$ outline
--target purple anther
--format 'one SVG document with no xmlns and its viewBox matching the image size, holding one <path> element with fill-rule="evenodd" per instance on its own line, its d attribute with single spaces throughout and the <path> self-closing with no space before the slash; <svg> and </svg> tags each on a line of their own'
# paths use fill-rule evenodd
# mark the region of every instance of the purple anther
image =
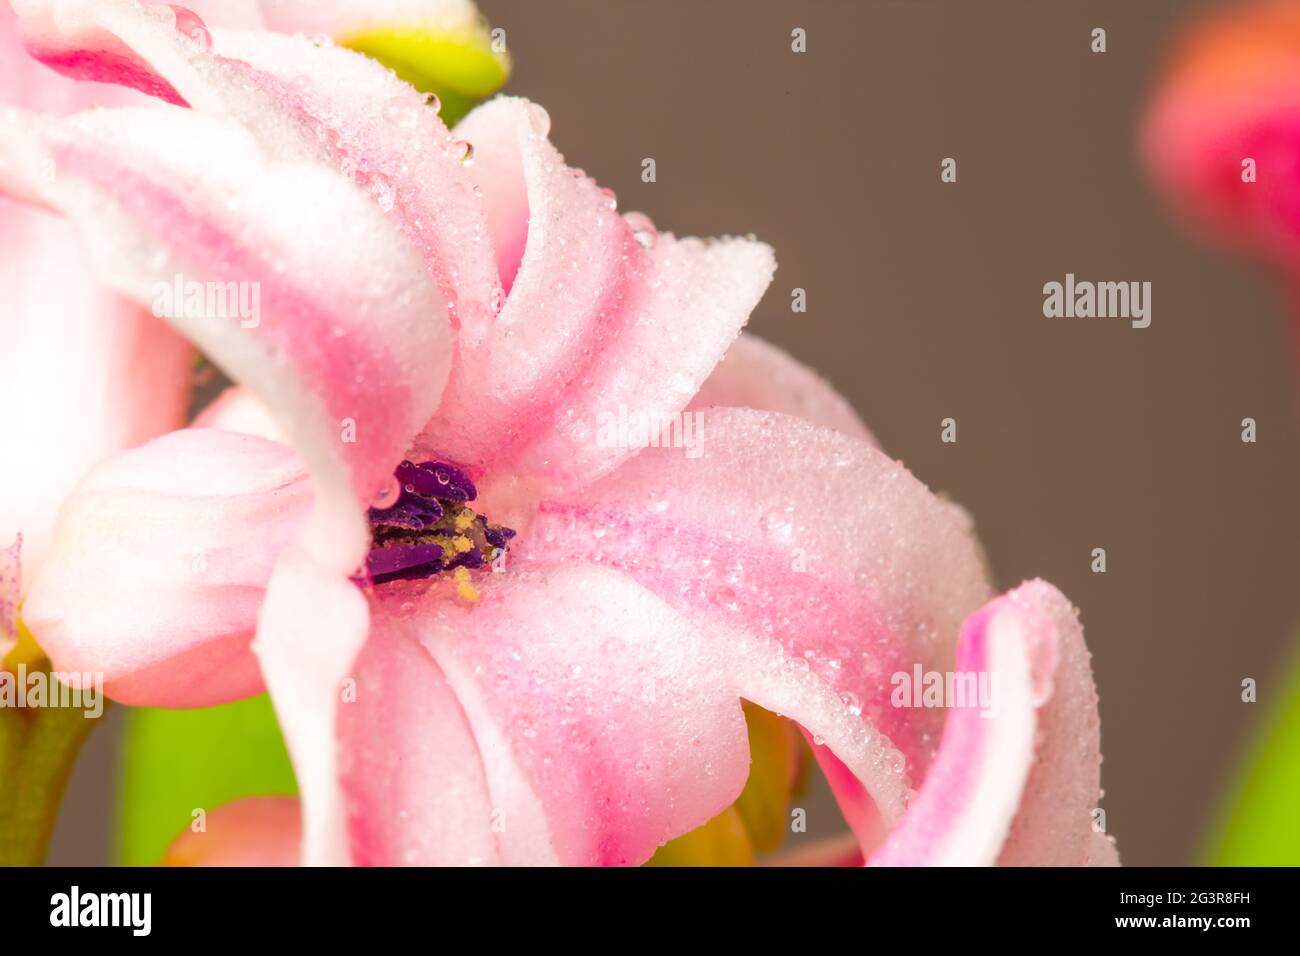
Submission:
<svg viewBox="0 0 1300 956">
<path fill-rule="evenodd" d="M 371 508 L 368 512 L 368 520 L 372 526 L 394 528 L 418 532 L 438 521 L 444 514 L 443 506 L 435 499 L 428 498 L 403 490 L 396 504 L 386 509 Z"/>
<path fill-rule="evenodd" d="M 474 500 L 478 495 L 471 480 L 461 469 L 448 463 L 432 461 L 417 464 L 404 460 L 397 468 L 394 474 L 403 487 L 425 497 L 465 501 Z"/>
<path fill-rule="evenodd" d="M 441 558 L 444 550 L 436 544 L 423 542 L 408 544 L 395 544 L 371 549 L 366 560 L 367 569 L 373 582 L 377 584 L 396 579 L 426 577 L 442 569 Z"/>
</svg>

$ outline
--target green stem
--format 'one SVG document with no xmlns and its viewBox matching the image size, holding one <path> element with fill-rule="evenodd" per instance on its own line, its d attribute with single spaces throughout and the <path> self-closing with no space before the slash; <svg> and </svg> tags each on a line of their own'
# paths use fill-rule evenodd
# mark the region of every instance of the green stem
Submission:
<svg viewBox="0 0 1300 956">
<path fill-rule="evenodd" d="M 0 866 L 39 865 L 44 861 L 65 788 L 82 745 L 102 717 L 89 717 L 82 708 L 53 706 L 31 707 L 0 706 Z M 38 665 L 28 671 L 44 670 L 49 687 L 57 686 L 46 668 Z M 10 672 L 5 679 L 17 679 Z"/>
</svg>

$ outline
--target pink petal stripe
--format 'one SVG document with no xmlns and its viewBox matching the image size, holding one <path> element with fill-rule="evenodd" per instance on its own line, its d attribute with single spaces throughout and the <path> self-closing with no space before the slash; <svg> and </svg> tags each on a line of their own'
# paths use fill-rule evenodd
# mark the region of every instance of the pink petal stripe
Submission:
<svg viewBox="0 0 1300 956">
<path fill-rule="evenodd" d="M 60 201 L 104 253 L 98 263 L 103 279 L 142 302 L 163 298 L 181 281 L 258 293 L 261 314 L 233 318 L 172 294 L 171 319 L 228 372 L 258 393 L 293 439 L 317 481 L 321 505 L 313 533 L 319 551 L 342 570 L 353 570 L 369 538 L 358 503 L 368 504 L 435 405 L 449 364 L 449 333 L 442 304 L 409 245 L 350 184 L 318 168 L 268 161 L 245 133 L 229 123 L 183 111 L 151 110 L 94 113 L 71 118 L 51 133 L 52 153 L 60 165 Z M 349 223 L 348 242 L 339 242 L 339 222 Z"/>
<path fill-rule="evenodd" d="M 268 112 L 261 97 L 246 105 L 237 102 L 231 109 L 271 151 L 287 129 L 308 149 L 353 180 L 394 222 L 418 251 L 448 305 L 449 316 L 467 337 L 481 336 L 493 317 L 501 295 L 482 206 L 469 168 L 461 162 L 466 148 L 452 137 L 424 97 L 367 56 L 327 44 L 318 45 L 299 36 L 218 30 L 213 34 L 220 74 L 216 84 L 227 103 L 249 85 L 265 93 L 275 107 Z"/>
<path fill-rule="evenodd" d="M 493 466 L 550 427 L 578 374 L 625 321 L 630 265 L 645 259 L 630 231 L 592 180 L 574 175 L 548 140 L 549 118 L 541 107 L 516 98 L 497 98 L 477 108 L 457 126 L 456 134 L 475 146 L 475 161 L 470 173 L 481 191 L 502 285 L 510 292 L 487 339 L 463 340 L 459 360 L 437 418 L 428 426 L 423 441 L 429 448 L 481 471 Z"/>
<path fill-rule="evenodd" d="M 132 0 L 67 0 L 24 3 L 29 9 L 23 16 L 33 54 L 73 75 L 119 82 L 211 114 L 232 118 L 246 127 L 273 159 L 313 161 L 338 169 L 365 191 L 415 246 L 448 305 L 451 320 L 476 330 L 491 319 L 491 304 L 500 296 L 483 216 L 466 169 L 460 164 L 463 151 L 419 93 L 369 57 L 327 43 L 265 31 L 209 30 L 211 49 L 186 37 L 168 6 L 145 6 Z M 121 67 L 128 53 L 132 67 Z"/>
<path fill-rule="evenodd" d="M 418 629 L 410 614 L 400 611 L 401 599 L 375 608 L 372 632 L 357 662 L 354 699 L 344 698 L 338 721 L 343 796 L 348 806 L 352 861 L 360 865 L 492 865 L 500 862 L 486 777 L 471 728 L 443 672 L 416 639 Z"/>
<path fill-rule="evenodd" d="M 860 441 L 777 414 L 740 410 L 715 410 L 705 415 L 701 458 L 689 459 L 681 448 L 647 449 L 610 477 L 577 493 L 543 500 L 535 524 L 523 533 L 511 553 L 515 567 L 581 558 L 620 568 L 712 633 L 748 633 L 756 643 L 753 683 L 764 666 L 790 669 L 808 695 L 830 693 L 834 706 L 809 698 L 804 706 L 818 726 L 804 723 L 812 733 L 864 747 L 874 731 L 885 735 L 879 745 L 899 751 L 874 767 L 855 766 L 853 776 L 866 785 L 890 822 L 901 811 L 900 786 L 922 780 L 942 728 L 942 711 L 890 706 L 895 674 L 950 669 L 960 622 L 990 596 L 982 561 L 964 512 L 932 494 L 902 467 Z M 785 683 L 759 684 L 769 698 L 747 698 L 794 717 Z"/>
<path fill-rule="evenodd" d="M 95 468 L 68 498 L 60 513 L 49 558 L 33 586 L 24 609 L 25 621 L 59 670 L 101 673 L 109 697 L 133 705 L 172 707 L 207 706 L 245 697 L 265 689 L 250 647 L 265 589 L 278 553 L 299 535 L 313 507 L 313 491 L 297 456 L 287 446 L 261 438 L 225 431 L 192 428 L 175 432 L 114 457 Z"/>
<path fill-rule="evenodd" d="M 679 240 L 661 233 L 652 249 L 643 248 L 630 224 L 616 212 L 612 198 L 587 177 L 567 167 L 547 138 L 549 119 L 540 107 L 522 100 L 500 98 L 478 108 L 457 127 L 456 134 L 475 143 L 475 175 L 481 185 L 502 281 L 509 293 L 487 340 L 464 347 L 441 409 L 422 439 L 422 447 L 484 470 L 514 470 L 547 485 L 575 486 L 607 472 L 637 449 L 603 444 L 596 435 L 602 416 L 628 409 L 657 419 L 678 414 L 729 346 L 772 276 L 773 262 L 769 247 L 747 240 Z"/>
<path fill-rule="evenodd" d="M 991 865 L 996 859 L 1014 815 L 1032 761 L 1035 726 L 1029 636 L 1020 617 L 996 603 L 971 618 L 963 628 L 954 670 L 958 679 L 989 680 L 993 686 L 992 705 L 983 705 L 977 697 L 961 708 L 948 703 L 948 716 L 939 750 L 908 813 L 867 862 L 873 865 Z"/>
<path fill-rule="evenodd" d="M 950 705 L 939 752 L 904 819 L 869 860 L 870 865 L 988 865 L 1000 860 L 1011 863 L 1086 863 L 1092 839 L 1089 810 L 1097 799 L 1096 698 L 1075 612 L 1063 595 L 1044 582 L 1033 581 L 990 603 L 964 623 L 954 673 L 988 681 L 989 696 Z"/>
<path fill-rule="evenodd" d="M 1033 581 L 1013 591 L 1009 597 L 1033 626 L 1053 636 L 1055 665 L 1046 681 L 1050 697 L 1038 705 L 1035 759 L 1013 826 L 999 859 L 999 865 L 1042 865 L 1081 866 L 1099 852 L 1118 863 L 1113 843 L 1101 833 L 1094 833 L 1094 814 L 1101 796 L 1100 718 L 1090 656 L 1076 612 L 1065 597 L 1045 582 Z"/>
<path fill-rule="evenodd" d="M 472 730 L 487 774 L 502 861 L 510 864 L 635 865 L 647 859 L 660 844 L 721 812 L 738 795 L 746 777 L 747 733 L 738 697 L 729 687 L 728 645 L 720 640 L 706 645 L 687 622 L 624 576 L 604 569 L 569 566 L 548 575 L 490 575 L 484 580 L 481 600 L 468 608 L 450 602 L 421 604 L 414 613 L 425 644 L 455 692 Z M 431 729 L 417 732 L 435 748 L 437 738 Z"/>
</svg>

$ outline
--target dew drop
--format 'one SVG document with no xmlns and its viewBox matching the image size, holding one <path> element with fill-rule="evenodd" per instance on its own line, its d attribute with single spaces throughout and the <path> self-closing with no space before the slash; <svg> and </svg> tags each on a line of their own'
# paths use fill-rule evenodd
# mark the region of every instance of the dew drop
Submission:
<svg viewBox="0 0 1300 956">
<path fill-rule="evenodd" d="M 657 229 L 649 216 L 639 212 L 630 212 L 625 215 L 625 219 L 633 231 L 633 236 L 642 247 L 648 250 L 654 247 L 658 234 Z"/>
<path fill-rule="evenodd" d="M 424 99 L 425 106 L 432 109 L 435 113 L 439 113 L 441 108 L 441 102 L 436 93 L 429 92 L 425 94 Z"/>
<path fill-rule="evenodd" d="M 600 191 L 606 202 L 608 208 L 612 211 L 616 211 L 618 207 L 618 201 L 616 193 L 608 187 L 603 187 Z"/>
<path fill-rule="evenodd" d="M 395 191 L 391 183 L 382 178 L 376 178 L 372 185 L 372 194 L 380 207 L 386 212 L 391 212 L 395 206 Z"/>
<path fill-rule="evenodd" d="M 453 144 L 460 154 L 459 158 L 462 165 L 468 166 L 472 165 L 474 158 L 474 148 L 471 142 L 460 140 Z"/>
<path fill-rule="evenodd" d="M 395 478 L 389 480 L 389 484 L 377 494 L 372 503 L 374 508 L 386 509 L 391 507 L 396 504 L 401 494 L 402 488 Z"/>
</svg>

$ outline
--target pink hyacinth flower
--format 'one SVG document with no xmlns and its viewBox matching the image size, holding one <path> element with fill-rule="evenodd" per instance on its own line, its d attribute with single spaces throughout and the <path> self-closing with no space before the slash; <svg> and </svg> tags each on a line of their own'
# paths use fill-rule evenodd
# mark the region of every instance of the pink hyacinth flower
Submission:
<svg viewBox="0 0 1300 956">
<path fill-rule="evenodd" d="M 742 699 L 794 719 L 806 732 L 869 862 L 885 864 L 1113 863 L 1114 845 L 1091 826 L 1099 792 L 1099 721 L 1089 661 L 1073 607 L 1051 585 L 1033 581 L 1000 598 L 992 594 L 968 518 L 879 451 L 842 399 L 781 351 L 737 335 L 773 275 L 772 251 L 752 239 L 682 240 L 618 212 L 607 193 L 563 163 L 540 106 L 504 97 L 478 108 L 450 134 L 415 91 L 363 56 L 295 36 L 210 29 L 210 46 L 178 32 L 175 16 L 128 0 L 16 1 L 29 51 L 64 74 L 126 83 L 171 105 L 50 120 L 16 114 L 0 131 L 2 186 L 63 211 L 91 240 L 118 251 L 101 265 L 104 280 L 136 298 L 177 273 L 211 282 L 258 282 L 262 313 L 255 326 L 181 309 L 171 320 L 241 384 L 195 425 L 114 457 L 89 475 L 63 508 L 50 558 L 31 592 L 23 616 L 59 668 L 104 672 L 108 693 L 132 704 L 199 707 L 270 689 L 301 788 L 301 858 L 308 863 L 636 864 L 733 803 L 749 771 Z M 896 707 L 894 675 L 923 671 L 996 676 L 997 706 Z M 700 440 L 694 448 L 607 439 L 601 425 L 629 410 L 654 423 L 690 414 Z M 271 815 L 293 811 L 254 803 L 233 810 L 231 863 Z M 54 161 L 59 176 L 33 190 L 28 157 Z"/>
<path fill-rule="evenodd" d="M 1300 334 L 1300 312 L 1294 309 L 1300 289 L 1300 181 L 1294 156 L 1300 141 L 1300 6 L 1290 0 L 1267 0 L 1223 7 L 1196 19 L 1175 39 L 1171 55 L 1143 119 L 1142 152 L 1151 174 L 1169 200 L 1199 232 L 1215 244 L 1245 249 L 1278 270 L 1293 306 L 1293 330 Z M 1300 338 L 1296 339 L 1297 357 L 1300 361 Z"/>
<path fill-rule="evenodd" d="M 59 504 L 90 466 L 118 451 L 176 428 L 183 422 L 192 351 L 184 339 L 145 309 L 105 287 L 94 277 L 87 250 L 72 227 L 50 211 L 0 195 L 0 404 L 6 419 L 4 464 L 0 469 L 0 661 L 16 644 L 19 603 L 45 560 Z M 119 101 L 136 94 L 105 87 L 97 89 L 56 76 L 27 55 L 18 39 L 15 16 L 6 4 L 0 4 L 0 114 L 17 107 L 61 115 L 105 100 Z M 36 168 L 38 178 L 50 171 Z"/>
</svg>

